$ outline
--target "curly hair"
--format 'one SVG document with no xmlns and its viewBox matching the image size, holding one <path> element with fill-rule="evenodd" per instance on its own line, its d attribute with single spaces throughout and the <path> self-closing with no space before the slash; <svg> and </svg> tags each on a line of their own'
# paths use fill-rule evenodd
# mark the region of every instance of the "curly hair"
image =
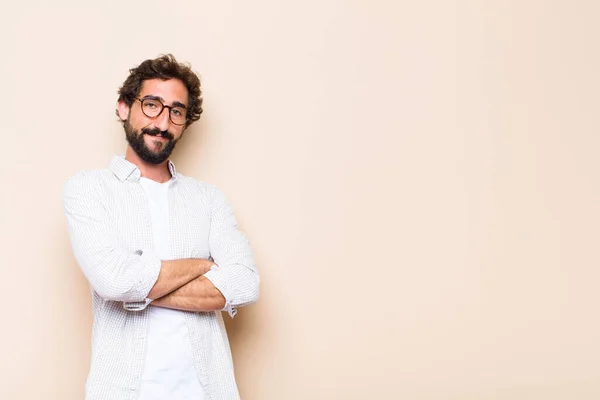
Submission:
<svg viewBox="0 0 600 400">
<path fill-rule="evenodd" d="M 177 79 L 181 80 L 188 90 L 188 106 L 186 127 L 199 120 L 203 110 L 202 107 L 201 86 L 199 77 L 191 69 L 189 65 L 177 62 L 174 56 L 170 54 L 162 55 L 155 59 L 149 59 L 144 61 L 138 66 L 129 70 L 130 74 L 118 91 L 119 96 L 118 101 L 122 101 L 130 107 L 138 96 L 144 81 L 151 79 L 160 79 L 164 80 L 173 79 Z"/>
</svg>

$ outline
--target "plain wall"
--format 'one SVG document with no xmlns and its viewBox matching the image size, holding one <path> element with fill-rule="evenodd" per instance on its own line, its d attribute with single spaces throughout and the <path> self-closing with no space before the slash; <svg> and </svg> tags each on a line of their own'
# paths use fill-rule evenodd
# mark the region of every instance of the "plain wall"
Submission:
<svg viewBox="0 0 600 400">
<path fill-rule="evenodd" d="M 113 154 L 125 152 L 124 133 L 114 114 L 116 91 L 134 65 L 168 51 L 202 74 L 206 112 L 178 146 L 173 157 L 180 172 L 218 185 L 232 201 L 241 226 L 251 240 L 262 276 L 261 299 L 228 323 L 239 388 L 245 400 L 344 399 L 600 399 L 599 294 L 600 186 L 598 116 L 600 105 L 599 3 L 595 1 L 373 1 L 307 0 L 301 2 L 261 1 L 98 1 L 11 2 L 0 13 L 1 194 L 0 199 L 1 268 L 0 399 L 81 399 L 90 359 L 91 306 L 89 288 L 70 251 L 61 201 L 62 183 L 80 169 L 105 168 Z"/>
</svg>

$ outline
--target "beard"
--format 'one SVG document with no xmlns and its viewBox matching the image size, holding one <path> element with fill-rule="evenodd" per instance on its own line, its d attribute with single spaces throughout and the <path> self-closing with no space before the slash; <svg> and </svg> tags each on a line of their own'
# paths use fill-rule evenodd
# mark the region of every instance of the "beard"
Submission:
<svg viewBox="0 0 600 400">
<path fill-rule="evenodd" d="M 127 120 L 123 125 L 126 135 L 127 141 L 136 154 L 145 162 L 153 164 L 161 164 L 169 158 L 177 142 L 174 138 L 173 134 L 167 131 L 161 131 L 157 128 L 150 129 L 148 128 L 142 128 L 141 131 L 136 131 Z M 144 137 L 144 135 L 155 136 L 160 136 L 169 140 L 166 142 L 156 142 L 155 146 L 155 150 L 150 149 L 146 144 Z"/>
</svg>

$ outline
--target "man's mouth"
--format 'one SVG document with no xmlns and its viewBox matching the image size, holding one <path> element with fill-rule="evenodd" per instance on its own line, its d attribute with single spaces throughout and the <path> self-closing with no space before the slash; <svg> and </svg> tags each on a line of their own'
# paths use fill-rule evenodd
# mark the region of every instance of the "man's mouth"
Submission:
<svg viewBox="0 0 600 400">
<path fill-rule="evenodd" d="M 171 134 L 167 131 L 161 131 L 157 129 L 149 129 L 145 130 L 142 130 L 142 133 L 153 137 L 172 140 L 173 138 Z"/>
<path fill-rule="evenodd" d="M 146 135 L 150 136 L 155 139 L 164 140 L 168 140 L 168 138 L 167 138 L 161 134 L 157 135 L 148 134 Z"/>
</svg>

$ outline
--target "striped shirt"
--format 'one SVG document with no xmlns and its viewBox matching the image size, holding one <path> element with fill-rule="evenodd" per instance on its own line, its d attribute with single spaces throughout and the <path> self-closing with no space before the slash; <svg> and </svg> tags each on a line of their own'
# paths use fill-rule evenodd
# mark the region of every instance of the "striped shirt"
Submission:
<svg viewBox="0 0 600 400">
<path fill-rule="evenodd" d="M 146 299 L 159 274 L 161 261 L 153 252 L 153 237 L 147 198 L 140 184 L 141 170 L 121 156 L 114 156 L 108 169 L 80 172 L 65 183 L 63 194 L 63 202 L 71 244 L 76 259 L 91 286 L 94 322 L 92 329 L 92 360 L 86 386 L 86 400 L 137 400 L 146 352 L 149 315 Z M 170 238 L 174 259 L 195 258 L 213 259 L 216 265 L 204 275 L 221 291 L 226 301 L 226 309 L 233 317 L 237 308 L 255 302 L 259 292 L 259 277 L 248 241 L 239 229 L 231 207 L 222 193 L 214 186 L 177 173 L 173 164 L 169 162 L 169 168 L 173 178 L 169 191 Z M 193 354 L 195 370 L 209 400 L 239 399 L 228 340 L 221 312 L 185 312 Z"/>
</svg>

